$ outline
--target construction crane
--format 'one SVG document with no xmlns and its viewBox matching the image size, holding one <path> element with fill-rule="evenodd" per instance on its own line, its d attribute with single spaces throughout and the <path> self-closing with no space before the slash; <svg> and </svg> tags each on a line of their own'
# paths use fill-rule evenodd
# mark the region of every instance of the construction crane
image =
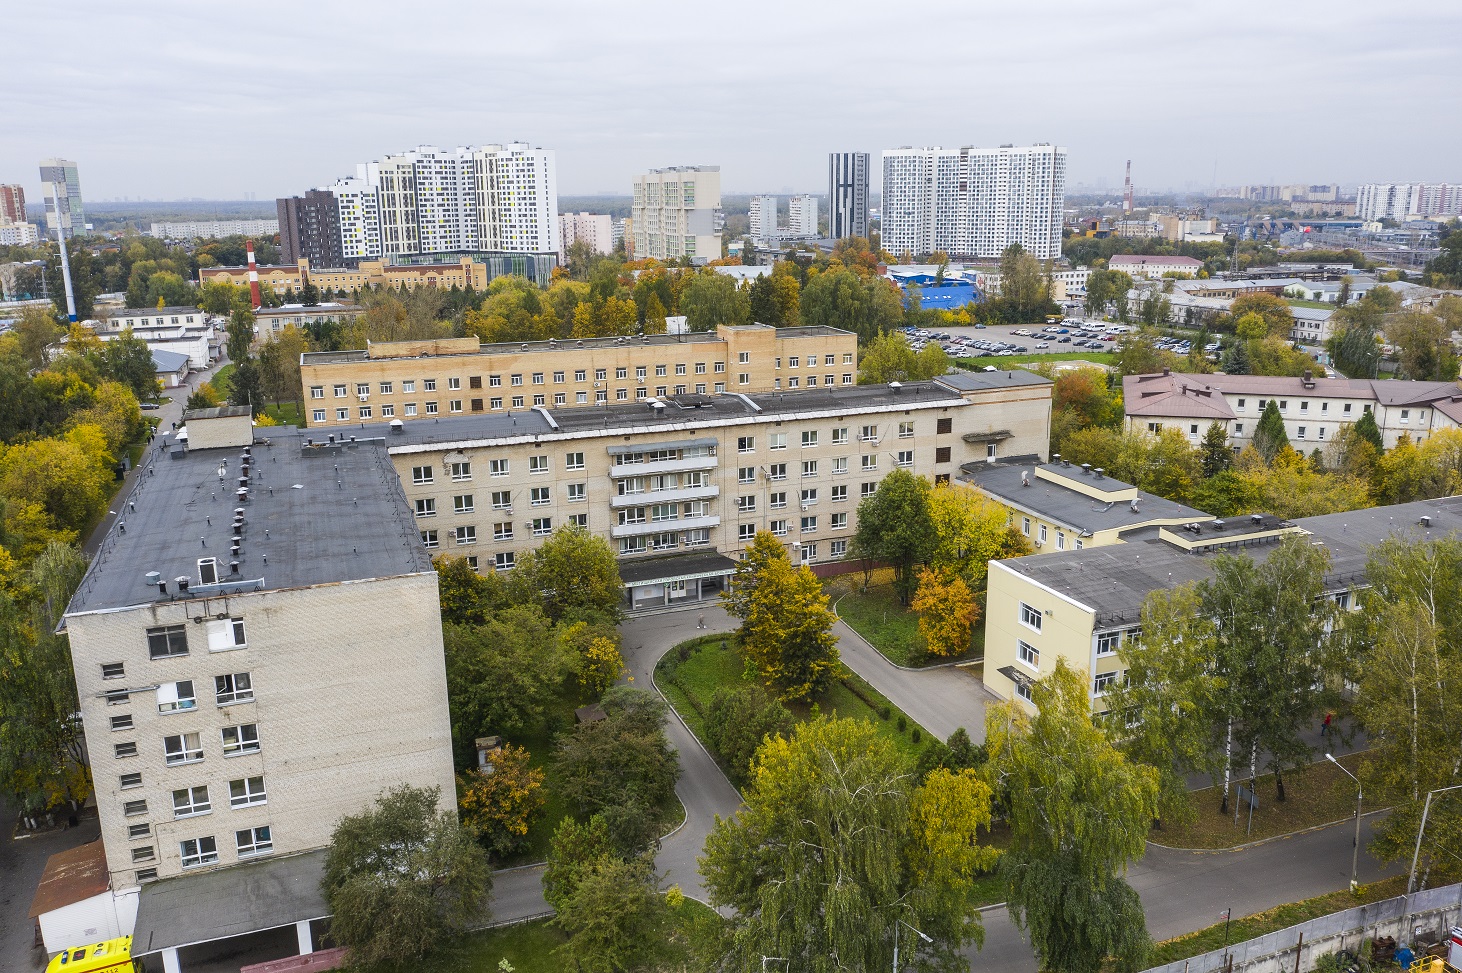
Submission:
<svg viewBox="0 0 1462 973">
<path fill-rule="evenodd" d="M 1126 167 L 1126 174 L 1124 184 L 1123 209 L 1123 214 L 1131 214 L 1133 207 L 1133 188 L 1131 178 L 1131 160 L 1127 160 Z"/>
</svg>

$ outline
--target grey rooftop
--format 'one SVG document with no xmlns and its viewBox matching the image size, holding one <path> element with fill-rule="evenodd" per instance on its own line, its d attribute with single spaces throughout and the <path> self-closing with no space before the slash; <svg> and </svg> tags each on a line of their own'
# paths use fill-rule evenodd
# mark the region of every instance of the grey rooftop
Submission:
<svg viewBox="0 0 1462 973">
<path fill-rule="evenodd" d="M 959 479 L 969 482 L 996 499 L 1032 512 L 1045 519 L 1077 529 L 1084 536 L 1107 530 L 1134 528 L 1157 521 L 1189 521 L 1210 519 L 1211 514 L 1138 490 L 1136 511 L 1129 500 L 1110 502 L 1092 497 L 1058 483 L 1035 477 L 1035 470 L 1043 468 L 1062 476 L 1077 476 L 1083 474 L 1080 467 L 1064 467 L 1059 463 L 1037 463 L 969 464 L 962 467 Z M 1098 481 L 1088 478 L 1090 485 L 1112 492 L 1135 488 L 1108 476 Z M 1022 486 L 1022 474 L 1028 475 L 1029 486 Z"/>
<path fill-rule="evenodd" d="M 398 477 L 381 440 L 304 448 L 306 438 L 326 439 L 291 427 L 256 428 L 247 500 L 239 500 L 243 447 L 188 450 L 164 436 L 149 446 L 140 464 L 142 471 L 131 494 L 113 501 L 119 516 L 102 543 L 67 610 L 67 615 L 153 604 L 178 597 L 176 578 L 188 578 L 191 596 L 213 592 L 199 584 L 199 558 L 217 557 L 220 588 L 231 590 L 282 590 L 312 585 L 407 575 L 432 571 Z M 242 508 L 244 521 L 238 554 L 232 554 L 235 509 Z M 167 584 L 167 595 L 146 578 L 151 571 Z M 238 575 L 231 574 L 230 561 L 239 561 Z"/>
</svg>

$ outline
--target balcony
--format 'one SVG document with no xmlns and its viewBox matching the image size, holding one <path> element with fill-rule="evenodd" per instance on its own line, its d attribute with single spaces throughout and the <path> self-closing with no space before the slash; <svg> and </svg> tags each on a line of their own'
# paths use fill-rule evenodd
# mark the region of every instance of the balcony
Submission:
<svg viewBox="0 0 1462 973">
<path fill-rule="evenodd" d="M 720 522 L 720 516 L 711 516 L 693 517 L 659 521 L 647 521 L 640 523 L 618 525 L 612 528 L 611 535 L 615 539 L 661 533 L 682 531 L 718 527 Z"/>
<path fill-rule="evenodd" d="M 715 469 L 718 464 L 718 456 L 701 456 L 675 460 L 666 460 L 638 463 L 617 463 L 611 467 L 610 474 L 612 478 L 620 478 L 682 472 L 699 471 Z"/>
<path fill-rule="evenodd" d="M 633 506 L 647 506 L 665 503 L 711 499 L 719 496 L 719 486 L 692 487 L 619 495 L 611 498 L 611 508 L 616 509 Z"/>
</svg>

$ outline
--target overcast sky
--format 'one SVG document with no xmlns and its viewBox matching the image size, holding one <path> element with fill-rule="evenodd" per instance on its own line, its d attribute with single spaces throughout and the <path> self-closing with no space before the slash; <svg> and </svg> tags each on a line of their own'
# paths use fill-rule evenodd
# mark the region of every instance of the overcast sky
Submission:
<svg viewBox="0 0 1462 973">
<path fill-rule="evenodd" d="M 725 192 L 825 191 L 829 150 L 870 150 L 901 146 L 1054 142 L 1069 149 L 1068 188 L 1120 185 L 1128 157 L 1138 189 L 1191 188 L 1246 182 L 1462 181 L 1462 4 L 1452 0 L 1029 0 L 897 3 L 845 0 L 568 2 L 473 0 L 454 4 L 247 0 L 229 3 L 78 0 L 60 12 L 44 2 L 8 4 L 5 32 L 10 41 L 0 109 L 0 182 L 18 181 L 38 195 L 37 161 L 52 154 L 77 160 L 84 197 L 266 199 L 329 183 L 361 162 L 419 144 L 458 145 L 522 140 L 557 150 L 560 194 L 628 192 L 635 172 L 675 164 L 720 164 Z"/>
</svg>

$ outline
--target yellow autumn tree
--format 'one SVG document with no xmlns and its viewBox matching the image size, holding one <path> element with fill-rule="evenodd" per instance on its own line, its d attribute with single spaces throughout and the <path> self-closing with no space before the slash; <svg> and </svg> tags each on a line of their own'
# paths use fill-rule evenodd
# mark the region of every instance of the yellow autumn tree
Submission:
<svg viewBox="0 0 1462 973">
<path fill-rule="evenodd" d="M 772 557 L 757 571 L 749 596 L 739 636 L 741 648 L 764 682 L 777 687 L 782 700 L 802 699 L 821 691 L 829 682 L 838 664 L 837 638 L 830 631 L 835 618 L 819 581 L 806 565 L 794 569 L 785 557 Z"/>
<path fill-rule="evenodd" d="M 973 593 L 965 581 L 950 569 L 920 569 L 918 587 L 911 606 L 918 615 L 918 625 L 930 654 L 942 656 L 953 656 L 968 650 L 974 624 L 979 619 L 980 611 Z"/>
<path fill-rule="evenodd" d="M 489 774 L 474 770 L 458 776 L 459 810 L 463 826 L 476 835 L 494 856 L 501 858 L 524 848 L 531 818 L 546 804 L 542 789 L 545 777 L 544 770 L 529 766 L 530 753 L 522 747 L 508 744 L 490 758 L 491 768 Z"/>
</svg>

